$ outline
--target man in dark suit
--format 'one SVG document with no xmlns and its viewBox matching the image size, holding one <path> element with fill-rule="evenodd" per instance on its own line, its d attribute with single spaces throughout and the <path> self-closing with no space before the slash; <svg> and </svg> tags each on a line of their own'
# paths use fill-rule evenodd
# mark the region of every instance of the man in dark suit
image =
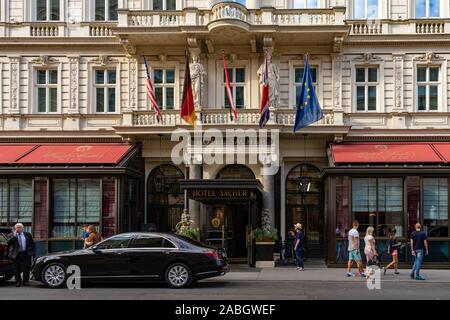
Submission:
<svg viewBox="0 0 450 320">
<path fill-rule="evenodd" d="M 27 232 L 24 232 L 24 227 L 22 223 L 17 223 L 14 228 L 14 232 L 9 235 L 8 242 L 8 255 L 13 261 L 13 268 L 15 275 L 16 286 L 19 287 L 23 285 L 25 286 L 29 286 L 29 280 L 31 268 L 31 261 L 34 254 L 34 242 L 31 234 Z M 23 280 L 21 275 L 23 272 Z"/>
</svg>

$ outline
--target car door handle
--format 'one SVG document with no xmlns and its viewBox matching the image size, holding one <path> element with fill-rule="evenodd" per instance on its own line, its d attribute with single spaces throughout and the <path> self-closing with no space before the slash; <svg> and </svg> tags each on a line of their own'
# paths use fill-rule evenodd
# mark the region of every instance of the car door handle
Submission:
<svg viewBox="0 0 450 320">
<path fill-rule="evenodd" d="M 164 254 L 169 255 L 171 252 L 172 251 L 164 251 Z"/>
<path fill-rule="evenodd" d="M 117 255 L 124 255 L 127 253 L 125 252 L 117 252 Z"/>
</svg>

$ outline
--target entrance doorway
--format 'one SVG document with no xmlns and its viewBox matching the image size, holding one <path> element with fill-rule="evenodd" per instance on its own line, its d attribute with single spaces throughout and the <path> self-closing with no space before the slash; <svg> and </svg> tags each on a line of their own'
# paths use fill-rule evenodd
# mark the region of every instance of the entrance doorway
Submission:
<svg viewBox="0 0 450 320">
<path fill-rule="evenodd" d="M 239 263 L 247 263 L 248 249 L 249 215 L 249 208 L 248 204 L 230 204 L 223 206 L 208 206 L 208 214 L 206 230 L 205 241 L 211 245 L 225 248 L 230 262 Z"/>
<path fill-rule="evenodd" d="M 221 179 L 215 179 L 213 180 L 183 180 L 179 183 L 182 189 L 187 191 L 186 198 L 198 201 L 204 204 L 205 211 L 201 219 L 202 223 L 200 227 L 202 241 L 214 246 L 226 248 L 227 254 L 231 262 L 236 263 L 245 263 L 254 268 L 256 262 L 255 241 L 251 237 L 251 231 L 258 227 L 260 219 L 259 213 L 261 212 L 262 194 L 263 189 L 259 180 L 253 179 L 239 179 L 235 180 Z"/>
<path fill-rule="evenodd" d="M 324 258 L 324 220 L 323 211 L 321 208 L 321 193 L 320 172 L 316 167 L 306 164 L 302 164 L 297 166 L 288 174 L 286 182 L 286 189 L 287 193 L 286 202 L 286 228 L 287 232 L 293 229 L 294 224 L 298 223 L 302 224 L 305 237 L 305 245 L 307 257 L 312 258 Z"/>
</svg>

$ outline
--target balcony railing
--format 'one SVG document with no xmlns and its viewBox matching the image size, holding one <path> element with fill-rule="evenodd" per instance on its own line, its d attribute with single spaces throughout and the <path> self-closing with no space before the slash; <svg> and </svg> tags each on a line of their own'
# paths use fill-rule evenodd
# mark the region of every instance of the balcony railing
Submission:
<svg viewBox="0 0 450 320">
<path fill-rule="evenodd" d="M 260 111 L 257 109 L 244 109 L 238 110 L 238 117 L 236 121 L 233 120 L 228 110 L 222 109 L 210 109 L 199 112 L 198 116 L 203 125 L 259 125 Z M 157 121 L 157 118 L 155 113 L 151 111 L 144 111 L 134 112 L 132 120 L 133 126 L 148 126 L 169 127 L 181 125 L 185 125 L 185 122 L 181 118 L 178 110 L 162 111 L 162 118 L 160 122 Z M 269 124 L 292 126 L 295 122 L 296 111 L 292 109 L 278 109 L 271 112 L 271 120 Z M 335 124 L 333 110 L 324 110 L 324 118 L 315 125 L 330 126 Z"/>
<path fill-rule="evenodd" d="M 179 11 L 149 11 L 119 10 L 119 27 L 146 27 L 185 26 L 208 26 L 213 23 L 228 20 L 240 21 L 250 25 L 272 25 L 291 26 L 295 25 L 300 26 L 331 25 L 345 25 L 345 8 L 339 7 L 324 9 L 297 9 L 281 10 L 273 8 L 249 9 L 239 3 L 227 2 L 220 2 L 213 5 L 211 9 L 203 10 L 193 8 L 189 8 Z"/>
<path fill-rule="evenodd" d="M 394 34 L 399 35 L 403 34 L 408 35 L 415 34 L 419 35 L 424 34 L 445 34 L 450 32 L 450 19 L 412 19 L 410 20 L 400 20 L 402 21 L 394 20 L 348 20 L 345 22 L 351 26 L 351 34 L 359 36 L 384 35 Z"/>
</svg>

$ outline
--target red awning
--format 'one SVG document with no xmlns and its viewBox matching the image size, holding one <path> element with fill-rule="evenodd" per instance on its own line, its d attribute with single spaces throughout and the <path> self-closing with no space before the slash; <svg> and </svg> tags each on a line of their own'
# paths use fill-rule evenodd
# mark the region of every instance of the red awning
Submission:
<svg viewBox="0 0 450 320">
<path fill-rule="evenodd" d="M 33 151 L 17 161 L 18 164 L 117 164 L 129 151 L 132 147 L 128 145 L 118 144 L 102 144 L 94 145 L 72 144 L 64 144 L 62 145 L 41 145 Z"/>
<path fill-rule="evenodd" d="M 433 145 L 436 150 L 445 161 L 450 163 L 450 143 L 434 143 Z"/>
<path fill-rule="evenodd" d="M 347 163 L 349 164 L 360 163 L 443 163 L 447 161 L 437 152 L 433 143 L 350 143 L 346 144 L 332 144 L 332 153 L 334 162 L 340 164 Z M 450 145 L 448 145 L 448 159 L 450 159 Z"/>
<path fill-rule="evenodd" d="M 36 147 L 35 145 L 0 145 L 0 164 L 11 164 L 23 156 L 28 153 Z"/>
</svg>

